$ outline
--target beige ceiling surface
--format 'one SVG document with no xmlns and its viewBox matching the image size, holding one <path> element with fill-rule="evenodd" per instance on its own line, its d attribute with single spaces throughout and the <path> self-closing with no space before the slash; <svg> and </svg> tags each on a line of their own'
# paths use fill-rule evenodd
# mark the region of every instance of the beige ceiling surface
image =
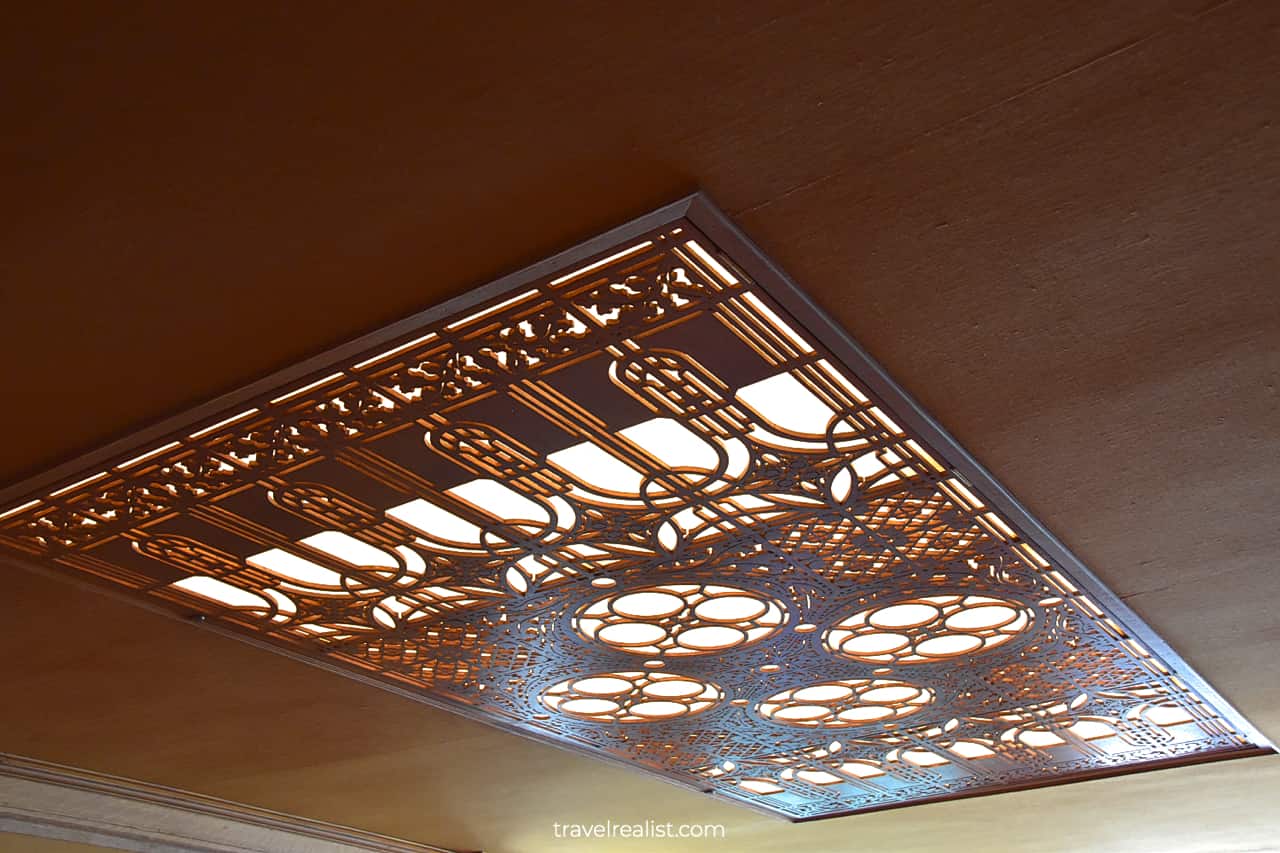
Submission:
<svg viewBox="0 0 1280 853">
<path fill-rule="evenodd" d="M 0 140 L 8 202 L 0 231 L 0 310 L 6 401 L 0 479 L 13 479 L 535 259 L 700 185 L 1116 591 L 1269 736 L 1280 737 L 1280 313 L 1280 5 L 1268 1 L 1144 3 L 1081 4 L 743 3 L 469 9 L 304 4 L 189 7 L 70 4 L 21 13 L 0 36 L 8 127 Z M 0 749 L 435 843 L 503 851 L 562 850 L 551 823 L 654 820 L 726 823 L 730 850 L 1250 851 L 1279 849 L 1280 758 L 1249 759 L 795 826 L 484 727 L 41 575 L 3 569 Z M 617 850 L 717 850 L 717 845 L 616 841 Z"/>
</svg>

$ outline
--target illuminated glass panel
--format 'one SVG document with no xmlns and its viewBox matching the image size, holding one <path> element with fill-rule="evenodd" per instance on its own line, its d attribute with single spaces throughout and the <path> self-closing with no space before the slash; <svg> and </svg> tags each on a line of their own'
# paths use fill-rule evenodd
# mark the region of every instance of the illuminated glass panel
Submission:
<svg viewBox="0 0 1280 853">
<path fill-rule="evenodd" d="M 616 760 L 798 820 L 1268 749 L 1264 740 L 1118 601 L 701 197 L 695 197 L 237 394 L 143 433 L 122 452 L 112 448 L 7 491 L 0 509 L 0 543 L 13 557 L 61 567 L 313 659 L 449 709 Z"/>
</svg>

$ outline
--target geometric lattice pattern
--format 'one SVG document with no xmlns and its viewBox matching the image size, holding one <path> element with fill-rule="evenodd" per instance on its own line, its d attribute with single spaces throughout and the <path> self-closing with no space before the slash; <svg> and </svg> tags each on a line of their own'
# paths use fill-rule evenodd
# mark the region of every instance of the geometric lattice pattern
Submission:
<svg viewBox="0 0 1280 853">
<path fill-rule="evenodd" d="M 0 542 L 10 553 L 75 572 L 413 692 L 431 702 L 636 766 L 798 820 L 1187 760 L 1249 754 L 1266 743 L 1108 594 L 985 474 L 701 202 L 655 215 L 574 253 L 363 341 L 228 408 L 198 410 L 182 428 L 153 430 L 147 442 L 36 488 L 18 487 L 0 511 Z"/>
</svg>

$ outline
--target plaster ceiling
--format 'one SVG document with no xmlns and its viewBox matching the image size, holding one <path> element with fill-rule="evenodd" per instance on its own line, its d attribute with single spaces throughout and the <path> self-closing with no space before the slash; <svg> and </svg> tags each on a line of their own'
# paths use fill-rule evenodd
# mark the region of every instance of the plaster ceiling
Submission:
<svg viewBox="0 0 1280 853">
<path fill-rule="evenodd" d="M 1266 735 L 1280 738 L 1280 631 L 1276 617 L 1280 452 L 1280 290 L 1276 286 L 1279 204 L 1280 7 L 1242 0 L 1232 3 L 962 4 L 724 4 L 719 8 L 511 8 L 487 17 L 471 10 L 320 7 L 45 6 L 20 12 L 1 38 L 10 125 L 2 140 L 9 202 L 0 236 L 0 310 L 7 397 L 0 479 L 15 479 L 568 245 L 698 186 L 706 190 L 966 446 Z M 865 849 L 1019 850 L 1260 850 L 1280 836 L 1280 758 L 1257 758 L 793 826 L 463 720 L 41 575 L 6 569 L 0 749 L 439 844 L 499 851 L 565 850 L 552 821 L 723 821 L 734 850 L 845 850 L 851 832 Z"/>
</svg>

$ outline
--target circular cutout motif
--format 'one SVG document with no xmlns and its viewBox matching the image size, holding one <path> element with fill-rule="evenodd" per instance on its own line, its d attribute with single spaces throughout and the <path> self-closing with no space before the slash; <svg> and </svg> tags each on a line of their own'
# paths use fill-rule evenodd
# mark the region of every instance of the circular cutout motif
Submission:
<svg viewBox="0 0 1280 853">
<path fill-rule="evenodd" d="M 824 635 L 824 644 L 829 650 L 861 662 L 904 664 L 927 663 L 988 650 L 1003 644 L 1030 627 L 1033 616 L 1031 609 L 1017 602 L 977 595 L 937 595 L 899 601 L 862 611 L 841 621 Z"/>
<path fill-rule="evenodd" d="M 779 692 L 759 704 L 758 711 L 764 718 L 791 726 L 828 729 L 845 728 L 895 720 L 913 714 L 931 703 L 936 698 L 932 690 L 902 681 L 883 679 L 854 679 L 821 683 Z"/>
<path fill-rule="evenodd" d="M 562 681 L 545 690 L 541 697 L 542 703 L 552 710 L 580 719 L 608 723 L 635 723 L 654 722 L 695 715 L 710 709 L 723 700 L 724 694 L 716 685 L 693 678 L 670 673 L 629 671 L 596 674 Z"/>
<path fill-rule="evenodd" d="M 623 651 L 650 656 L 672 656 L 709 654 L 753 644 L 775 633 L 785 621 L 785 611 L 779 603 L 752 591 L 720 585 L 672 584 L 618 592 L 601 598 L 581 609 L 573 619 L 574 628 L 584 636 Z"/>
</svg>

